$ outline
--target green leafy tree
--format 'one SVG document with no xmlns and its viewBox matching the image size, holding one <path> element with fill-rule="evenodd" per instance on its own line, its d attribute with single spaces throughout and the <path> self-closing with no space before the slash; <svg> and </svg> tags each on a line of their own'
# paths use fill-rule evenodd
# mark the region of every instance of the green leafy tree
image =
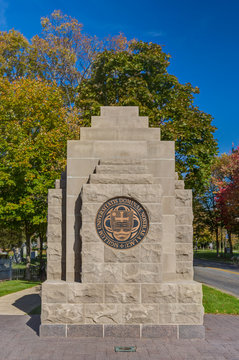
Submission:
<svg viewBox="0 0 239 360">
<path fill-rule="evenodd" d="M 27 74 L 29 70 L 29 53 L 30 45 L 27 39 L 19 32 L 13 29 L 8 32 L 4 31 L 0 32 L 0 73 L 1 77 L 6 77 L 10 81 L 12 81 Z"/>
<path fill-rule="evenodd" d="M 35 233 L 42 233 L 42 228 L 46 229 L 47 215 L 47 196 L 48 188 L 54 187 L 54 182 L 60 175 L 66 164 L 66 143 L 67 139 L 77 138 L 79 133 L 77 118 L 74 112 L 69 113 L 65 106 L 62 91 L 54 84 L 50 85 L 43 81 L 22 78 L 11 83 L 6 79 L 0 81 L 0 209 L 0 224 L 6 228 L 16 228 L 20 227 L 24 229 L 29 254 L 31 236 Z"/>
<path fill-rule="evenodd" d="M 164 53 L 160 45 L 151 43 L 140 42 L 129 43 L 129 48 L 124 51 L 105 51 L 98 55 L 92 67 L 92 73 L 90 78 L 85 80 L 78 89 L 77 105 L 80 109 L 85 126 L 90 126 L 90 114 L 98 115 L 100 106 L 105 105 L 134 105 L 139 106 L 141 115 L 149 116 L 150 126 L 155 127 L 160 126 L 162 130 L 162 140 L 174 140 L 176 144 L 176 169 L 186 181 L 187 186 L 191 187 L 198 193 L 202 192 L 211 174 L 211 164 L 217 151 L 217 143 L 213 136 L 215 128 L 212 124 L 212 117 L 201 111 L 194 104 L 194 95 L 199 92 L 198 88 L 193 88 L 190 83 L 180 84 L 177 78 L 167 72 L 170 56 Z"/>
<path fill-rule="evenodd" d="M 30 42 L 20 33 L 12 29 L 8 32 L 0 32 L 0 74 L 11 81 L 20 77 L 40 78 L 47 81 L 56 83 L 63 91 L 66 105 L 71 107 L 74 102 L 75 91 L 76 87 L 80 85 L 83 80 L 91 75 L 91 67 L 98 53 L 106 49 L 114 49 L 116 52 L 127 48 L 127 39 L 121 34 L 109 37 L 101 40 L 95 36 L 91 36 L 83 32 L 83 25 L 76 19 L 64 14 L 59 10 L 55 10 L 50 16 L 41 18 L 42 32 L 40 35 L 35 35 Z"/>
</svg>

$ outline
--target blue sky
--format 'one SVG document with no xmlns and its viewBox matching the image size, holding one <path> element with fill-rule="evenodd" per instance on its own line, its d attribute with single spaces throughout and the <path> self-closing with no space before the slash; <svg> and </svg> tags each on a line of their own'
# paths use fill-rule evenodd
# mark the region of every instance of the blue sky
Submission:
<svg viewBox="0 0 239 360">
<path fill-rule="evenodd" d="M 239 0 L 147 0 L 123 0 L 119 1 L 109 0 L 100 1 L 95 0 L 0 0 L 0 30 L 7 30 L 14 28 L 21 32 L 29 39 L 41 31 L 40 18 L 50 14 L 55 9 L 60 9 L 65 13 L 78 19 L 84 26 L 85 32 L 102 37 L 122 32 L 129 38 L 136 38 L 140 40 L 156 42 L 164 46 L 164 51 L 172 55 L 169 72 L 177 76 L 182 83 L 189 82 L 200 88 L 200 94 L 196 98 L 195 102 L 200 109 L 211 114 L 214 118 L 214 124 L 217 128 L 216 137 L 218 139 L 220 152 L 229 152 L 232 144 L 239 145 L 239 127 L 238 123 L 239 93 L 239 48 L 238 44 L 239 32 Z"/>
</svg>

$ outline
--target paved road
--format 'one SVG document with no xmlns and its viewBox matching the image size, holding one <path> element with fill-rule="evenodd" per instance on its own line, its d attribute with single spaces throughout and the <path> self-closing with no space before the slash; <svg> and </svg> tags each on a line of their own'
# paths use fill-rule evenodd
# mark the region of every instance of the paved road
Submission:
<svg viewBox="0 0 239 360">
<path fill-rule="evenodd" d="M 198 259 L 194 259 L 194 278 L 195 280 L 212 286 L 222 290 L 231 294 L 239 298 L 239 266 L 233 265 L 204 260 Z"/>
</svg>

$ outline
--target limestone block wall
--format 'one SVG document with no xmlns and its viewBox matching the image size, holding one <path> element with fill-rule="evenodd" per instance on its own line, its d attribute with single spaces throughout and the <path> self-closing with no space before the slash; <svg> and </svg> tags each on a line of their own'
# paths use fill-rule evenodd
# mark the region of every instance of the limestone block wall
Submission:
<svg viewBox="0 0 239 360">
<path fill-rule="evenodd" d="M 190 336 L 190 332 L 197 337 L 203 337 L 203 314 L 201 285 L 193 281 L 192 252 L 192 192 L 184 189 L 184 182 L 175 178 L 175 153 L 174 142 L 160 140 L 160 129 L 148 128 L 148 118 L 138 116 L 138 107 L 101 107 L 101 116 L 92 118 L 92 128 L 81 128 L 81 141 L 68 141 L 66 188 L 49 190 L 48 262 L 48 279 L 42 286 L 42 319 L 41 334 L 46 335 L 52 332 L 62 336 L 109 336 L 158 337 L 170 334 L 177 338 Z M 95 225 L 96 214 L 104 202 L 122 195 L 141 203 L 149 219 L 149 230 L 145 238 L 138 245 L 126 250 L 114 249 L 106 245 L 98 236 Z"/>
<path fill-rule="evenodd" d="M 52 280 L 61 280 L 62 278 L 62 228 L 63 224 L 62 205 L 63 198 L 62 194 L 63 190 L 61 189 L 50 189 L 48 193 L 48 219 L 47 242 L 48 247 L 47 252 L 47 279 Z"/>
<path fill-rule="evenodd" d="M 175 209 L 176 213 L 176 271 L 178 279 L 182 279 L 193 280 L 193 228 L 192 224 L 193 220 L 192 205 L 192 191 L 183 189 L 175 189 L 176 197 L 176 205 Z M 183 183 L 180 184 L 183 186 Z"/>
</svg>

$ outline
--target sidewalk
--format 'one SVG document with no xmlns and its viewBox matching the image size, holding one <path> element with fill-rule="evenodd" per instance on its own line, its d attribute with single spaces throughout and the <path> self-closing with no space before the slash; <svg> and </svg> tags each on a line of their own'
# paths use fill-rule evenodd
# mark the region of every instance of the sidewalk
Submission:
<svg viewBox="0 0 239 360">
<path fill-rule="evenodd" d="M 173 341 L 154 339 L 117 339 L 87 338 L 83 339 L 75 338 L 39 338 L 38 333 L 40 321 L 40 316 L 36 315 L 26 316 L 0 316 L 0 360 L 72 360 L 76 359 L 81 360 L 144 360 L 239 360 L 239 316 L 223 315 L 205 315 L 206 340 L 177 340 Z M 137 346 L 137 353 L 114 353 L 114 346 L 133 346 Z"/>
<path fill-rule="evenodd" d="M 20 291 L 0 297 L 0 315 L 24 315 L 28 313 L 35 308 L 40 305 L 40 285 Z M 2 360 L 1 358 L 0 356 L 0 360 Z"/>
</svg>

